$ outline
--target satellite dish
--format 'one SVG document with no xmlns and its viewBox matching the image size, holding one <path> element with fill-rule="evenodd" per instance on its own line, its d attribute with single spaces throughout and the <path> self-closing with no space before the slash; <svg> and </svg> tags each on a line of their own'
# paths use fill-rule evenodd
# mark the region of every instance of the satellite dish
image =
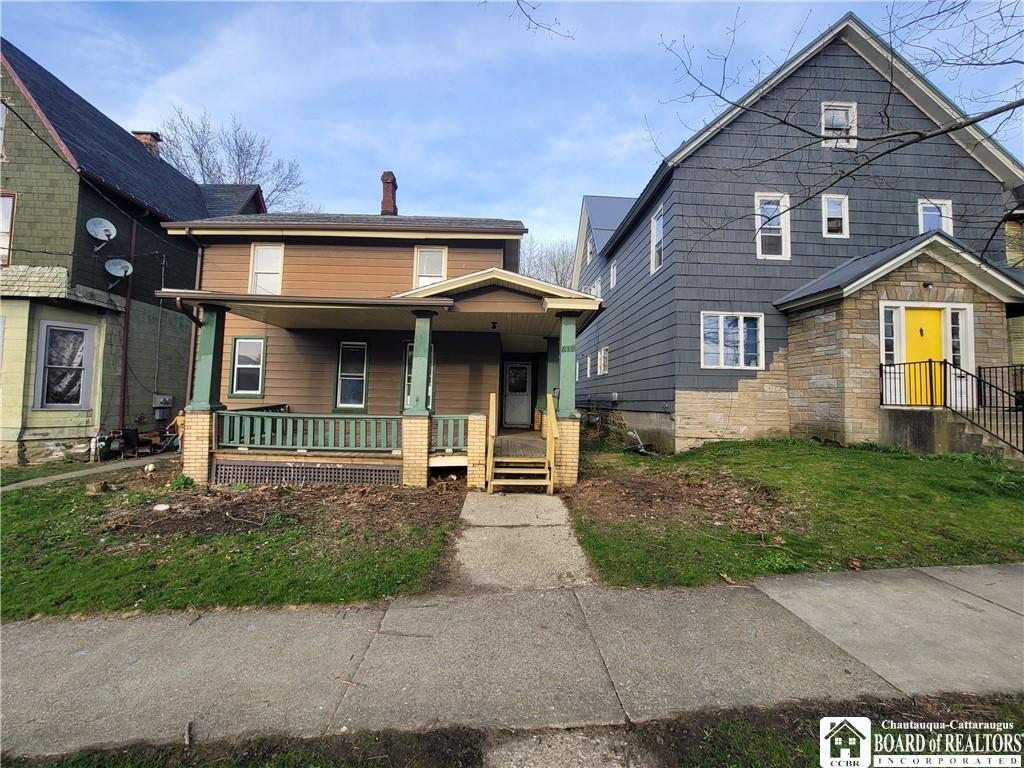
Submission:
<svg viewBox="0 0 1024 768">
<path fill-rule="evenodd" d="M 95 239 L 106 242 L 113 239 L 116 235 L 116 228 L 111 222 L 105 219 L 96 217 L 89 219 L 86 223 L 86 228 L 89 235 Z"/>
<path fill-rule="evenodd" d="M 115 258 L 105 262 L 104 268 L 110 275 L 118 279 L 126 277 L 132 273 L 133 269 L 132 264 L 127 260 L 119 258 Z"/>
</svg>

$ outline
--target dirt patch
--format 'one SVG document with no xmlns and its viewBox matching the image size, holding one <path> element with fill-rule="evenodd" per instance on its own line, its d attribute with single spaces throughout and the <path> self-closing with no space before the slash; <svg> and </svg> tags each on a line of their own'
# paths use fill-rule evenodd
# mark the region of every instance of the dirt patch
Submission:
<svg viewBox="0 0 1024 768">
<path fill-rule="evenodd" d="M 150 501 L 113 509 L 107 515 L 104 525 L 122 535 L 163 536 L 234 534 L 266 527 L 299 524 L 325 535 L 339 534 L 374 535 L 405 526 L 432 528 L 457 519 L 466 494 L 464 483 L 438 482 L 424 489 L 383 486 L 268 486 L 236 490 L 224 488 L 193 489 L 169 493 L 164 501 Z"/>
<path fill-rule="evenodd" d="M 591 517 L 615 521 L 655 520 L 683 522 L 698 525 L 709 525 L 745 533 L 760 534 L 801 528 L 798 516 L 777 501 L 771 488 L 751 482 L 743 482 L 724 474 L 712 477 L 687 473 L 611 472 L 601 477 L 589 478 L 563 493 L 568 505 L 585 511 Z"/>
</svg>

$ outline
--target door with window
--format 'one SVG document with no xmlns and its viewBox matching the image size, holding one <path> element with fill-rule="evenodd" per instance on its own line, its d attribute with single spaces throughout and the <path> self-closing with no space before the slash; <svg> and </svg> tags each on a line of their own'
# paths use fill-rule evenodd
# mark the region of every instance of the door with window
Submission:
<svg viewBox="0 0 1024 768">
<path fill-rule="evenodd" d="M 505 362 L 504 367 L 503 426 L 517 428 L 528 428 L 532 426 L 532 410 L 531 385 L 532 364 L 528 362 Z"/>
<path fill-rule="evenodd" d="M 949 400 L 959 407 L 973 407 L 975 393 L 966 372 L 974 372 L 969 308 L 964 306 L 893 305 L 881 307 L 881 333 L 883 373 L 883 396 L 886 405 L 941 406 Z M 951 363 L 944 372 L 942 361 Z"/>
</svg>

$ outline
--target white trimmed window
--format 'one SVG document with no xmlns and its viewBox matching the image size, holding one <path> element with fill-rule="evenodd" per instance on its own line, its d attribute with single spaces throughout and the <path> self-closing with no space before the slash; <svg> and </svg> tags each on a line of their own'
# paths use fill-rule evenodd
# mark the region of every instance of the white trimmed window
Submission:
<svg viewBox="0 0 1024 768">
<path fill-rule="evenodd" d="M 652 216 L 650 223 L 650 270 L 651 274 L 655 273 L 664 263 L 664 251 L 663 247 L 664 233 L 664 211 L 663 206 L 659 206 L 654 216 Z"/>
<path fill-rule="evenodd" d="M 918 199 L 918 208 L 919 233 L 934 231 L 941 231 L 953 236 L 952 201 L 946 200 Z"/>
<path fill-rule="evenodd" d="M 892 364 L 896 362 L 897 319 L 897 313 L 895 308 L 889 307 L 883 308 L 883 334 L 882 361 L 886 364 Z"/>
<path fill-rule="evenodd" d="M 593 258 L 595 247 L 593 237 L 588 237 L 586 243 L 586 263 L 589 264 L 591 263 Z"/>
<path fill-rule="evenodd" d="M 609 260 L 609 289 L 611 290 L 615 288 L 617 283 L 617 261 L 613 258 Z"/>
<path fill-rule="evenodd" d="M 73 410 L 90 410 L 91 384 L 94 366 L 95 326 L 46 321 L 41 321 L 37 341 L 36 390 L 36 407 L 44 409 Z"/>
<path fill-rule="evenodd" d="M 284 245 L 280 244 L 254 244 L 252 248 L 251 263 L 250 286 L 249 292 L 253 294 L 274 295 L 281 295 Z"/>
<path fill-rule="evenodd" d="M 430 247 L 418 246 L 415 250 L 415 288 L 420 288 L 444 281 L 447 277 L 447 247 Z"/>
<path fill-rule="evenodd" d="M 789 196 L 784 194 L 768 193 L 755 193 L 755 202 L 756 252 L 759 259 L 789 260 L 791 256 L 790 235 Z"/>
<path fill-rule="evenodd" d="M 713 368 L 762 369 L 764 360 L 763 314 L 753 314 L 701 312 L 702 345 L 701 368 Z"/>
<path fill-rule="evenodd" d="M 822 236 L 826 238 L 849 238 L 849 220 L 848 199 L 847 195 L 833 194 L 826 194 L 821 197 L 822 205 Z"/>
<path fill-rule="evenodd" d="M 579 382 L 580 378 L 580 361 L 577 357 L 575 368 L 575 381 Z"/>
<path fill-rule="evenodd" d="M 591 356 L 587 354 L 586 361 L 586 377 L 587 379 L 591 378 Z"/>
<path fill-rule="evenodd" d="M 597 278 L 594 283 L 590 285 L 587 289 L 587 293 L 597 298 L 601 298 L 602 292 L 601 282 L 600 278 Z"/>
<path fill-rule="evenodd" d="M 821 133 L 823 137 L 822 146 L 834 148 L 857 148 L 857 103 L 828 101 L 821 104 Z"/>
<path fill-rule="evenodd" d="M 597 359 L 597 376 L 605 375 L 608 373 L 609 365 L 609 347 L 604 347 L 599 349 Z"/>
<path fill-rule="evenodd" d="M 340 409 L 361 408 L 366 407 L 367 377 L 367 344 L 362 342 L 341 342 L 339 349 L 338 376 L 336 402 L 336 407 Z"/>
<path fill-rule="evenodd" d="M 233 366 L 231 380 L 231 396 L 262 396 L 263 391 L 265 351 L 265 338 L 236 338 L 233 342 L 232 356 Z"/>
<path fill-rule="evenodd" d="M 405 380 L 404 387 L 404 397 L 403 402 L 405 408 L 409 408 L 411 403 L 413 356 L 414 344 L 410 342 L 406 346 Z M 434 347 L 431 343 L 428 355 L 427 378 L 427 401 L 426 406 L 428 409 L 433 407 L 432 396 L 433 392 L 434 370 Z"/>
<path fill-rule="evenodd" d="M 10 257 L 12 238 L 15 203 L 15 198 L 14 194 L 4 193 L 0 195 L 0 266 L 7 266 L 10 262 Z"/>
<path fill-rule="evenodd" d="M 0 160 L 5 159 L 4 143 L 7 108 L 5 104 L 0 103 Z"/>
</svg>

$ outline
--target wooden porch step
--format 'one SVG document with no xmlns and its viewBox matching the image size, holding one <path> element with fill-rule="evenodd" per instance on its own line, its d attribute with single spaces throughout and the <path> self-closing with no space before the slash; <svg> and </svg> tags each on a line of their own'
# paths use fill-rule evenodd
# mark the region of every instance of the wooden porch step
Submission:
<svg viewBox="0 0 1024 768">
<path fill-rule="evenodd" d="M 547 469 L 544 467 L 531 467 L 521 466 L 505 467 L 497 466 L 493 469 L 496 476 L 500 473 L 509 474 L 532 474 L 547 475 Z"/>
<path fill-rule="evenodd" d="M 548 486 L 547 479 L 538 478 L 536 479 L 520 479 L 500 478 L 494 477 L 491 482 L 492 487 L 500 485 L 505 486 Z"/>
<path fill-rule="evenodd" d="M 529 457 L 519 456 L 495 456 L 494 460 L 496 464 L 519 464 L 542 463 L 546 462 L 546 456 L 540 456 Z"/>
</svg>

